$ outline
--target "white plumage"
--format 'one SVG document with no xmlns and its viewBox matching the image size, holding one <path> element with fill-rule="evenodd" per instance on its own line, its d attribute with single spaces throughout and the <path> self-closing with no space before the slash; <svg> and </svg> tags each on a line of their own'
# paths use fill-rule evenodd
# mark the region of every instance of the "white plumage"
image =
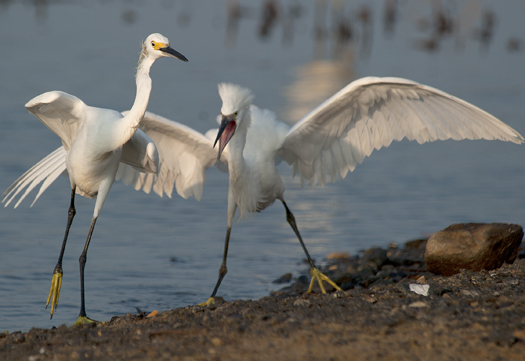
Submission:
<svg viewBox="0 0 525 361">
<path fill-rule="evenodd" d="M 43 182 L 35 201 L 56 178 L 67 170 L 71 185 L 71 199 L 66 230 L 58 262 L 55 268 L 47 304 L 51 301 L 51 318 L 57 305 L 62 281 L 62 259 L 70 226 L 75 214 L 74 199 L 75 193 L 91 198 L 97 196 L 91 225 L 84 248 L 80 258 L 81 298 L 80 314 L 77 323 L 92 322 L 86 317 L 84 297 L 84 269 L 88 247 L 97 218 L 115 178 L 120 163 L 129 164 L 137 172 L 156 173 L 158 168 L 158 155 L 154 142 L 137 128 L 147 108 L 151 89 L 151 81 L 149 70 L 156 59 L 166 56 L 174 57 L 186 61 L 185 57 L 170 47 L 168 38 L 156 33 L 149 36 L 143 44 L 136 75 L 137 91 L 135 101 L 130 111 L 124 116 L 117 111 L 88 106 L 76 97 L 60 91 L 51 91 L 35 97 L 26 104 L 26 108 L 61 138 L 62 146 L 49 155 L 14 182 L 5 192 L 3 201 L 7 206 L 23 189 L 27 189 L 15 205 L 15 208 L 35 186 Z"/>
<path fill-rule="evenodd" d="M 285 204 L 288 219 L 307 253 L 290 211 L 284 202 L 284 185 L 277 171 L 276 164 L 284 160 L 293 167 L 294 174 L 313 185 L 337 180 L 338 174 L 342 179 L 376 149 L 389 146 L 392 141 L 406 138 L 420 143 L 449 139 L 477 139 L 500 140 L 520 144 L 525 141 L 518 132 L 491 115 L 473 105 L 439 90 L 406 79 L 367 77 L 354 81 L 309 113 L 292 127 L 277 120 L 274 113 L 251 105 L 253 96 L 249 90 L 233 84 L 219 84 L 219 92 L 223 102 L 221 112 L 231 125 L 221 125 L 221 131 L 211 130 L 205 136 L 185 126 L 147 111 L 139 126 L 142 131 L 155 142 L 159 153 L 159 171 L 157 175 L 141 173 L 129 165 L 121 164 L 117 174 L 124 182 L 148 193 L 152 190 L 161 196 L 165 194 L 171 197 L 174 184 L 178 194 L 184 198 L 191 196 L 200 199 L 205 179 L 205 171 L 217 161 L 217 155 L 212 139 L 224 141 L 219 145 L 220 160 L 217 165 L 227 164 L 230 174 L 228 201 L 227 243 L 236 209 L 242 215 L 264 209 L 278 199 Z M 38 168 L 40 164 L 50 162 L 54 153 L 56 164 L 60 164 L 60 151 L 57 150 L 34 167 L 35 183 L 57 173 L 46 167 Z M 226 271 L 226 248 L 218 282 L 212 296 L 214 296 Z M 323 279 L 311 261 L 314 279 Z M 38 195 L 50 182 L 46 180 Z"/>
<path fill-rule="evenodd" d="M 525 140 L 519 133 L 483 110 L 439 90 L 404 79 L 367 77 L 354 81 L 308 114 L 291 128 L 277 120 L 272 112 L 249 106 L 253 97 L 247 89 L 234 84 L 219 84 L 219 93 L 223 102 L 221 110 L 222 121 L 218 136 L 220 156 L 223 149 L 228 151 L 228 164 L 230 175 L 228 198 L 228 220 L 224 255 L 217 283 L 208 303 L 212 301 L 227 271 L 226 262 L 232 223 L 237 207 L 242 215 L 248 212 L 261 211 L 278 199 L 282 201 L 286 211 L 287 219 L 298 238 L 310 263 L 312 279 L 308 292 L 311 292 L 314 280 L 318 280 L 322 293 L 326 292 L 321 281 L 328 281 L 334 288 L 340 289 L 316 268 L 302 240 L 293 215 L 284 200 L 284 185 L 277 171 L 276 164 L 281 158 L 293 167 L 294 175 L 299 174 L 302 181 L 324 184 L 327 178 L 334 182 L 339 174 L 343 178 L 376 149 L 389 146 L 393 140 L 410 139 L 420 143 L 448 139 L 495 139 L 520 144 Z"/>
</svg>

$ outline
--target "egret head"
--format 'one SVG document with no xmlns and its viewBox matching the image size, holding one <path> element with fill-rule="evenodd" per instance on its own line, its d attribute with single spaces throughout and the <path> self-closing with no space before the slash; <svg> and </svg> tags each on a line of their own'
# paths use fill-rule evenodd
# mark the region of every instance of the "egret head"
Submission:
<svg viewBox="0 0 525 361">
<path fill-rule="evenodd" d="M 141 55 L 139 61 L 139 65 L 145 57 L 150 57 L 154 59 L 157 59 L 161 57 L 174 57 L 183 61 L 188 62 L 188 60 L 186 57 L 170 47 L 169 39 L 158 33 L 153 33 L 147 37 L 142 46 L 142 50 Z"/>
<path fill-rule="evenodd" d="M 219 94 L 222 100 L 221 115 L 222 117 L 218 134 L 216 139 L 214 145 L 219 141 L 219 151 L 218 155 L 219 159 L 223 150 L 234 134 L 237 127 L 243 120 L 247 123 L 251 119 L 245 115 L 249 112 L 249 108 L 253 99 L 253 95 L 249 89 L 229 83 L 222 83 L 218 85 Z"/>
</svg>

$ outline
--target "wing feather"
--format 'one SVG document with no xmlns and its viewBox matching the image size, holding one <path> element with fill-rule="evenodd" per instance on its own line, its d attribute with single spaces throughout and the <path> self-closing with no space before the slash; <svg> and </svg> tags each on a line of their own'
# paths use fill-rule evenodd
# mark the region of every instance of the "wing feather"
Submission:
<svg viewBox="0 0 525 361">
<path fill-rule="evenodd" d="M 84 120 L 85 112 L 87 107 L 85 103 L 78 98 L 65 92 L 57 91 L 51 91 L 42 94 L 30 100 L 25 106 L 28 111 L 33 114 L 52 131 L 59 136 L 65 149 L 69 150 L 76 138 L 78 129 L 81 127 Z"/>
<path fill-rule="evenodd" d="M 159 157 L 157 149 L 153 141 L 141 130 L 137 129 L 133 136 L 123 145 L 121 160 L 120 161 L 131 166 L 140 172 L 151 173 L 157 173 L 159 160 Z"/>
<path fill-rule="evenodd" d="M 171 198 L 174 187 L 179 195 L 184 198 L 193 196 L 200 201 L 205 180 L 205 171 L 217 162 L 217 151 L 213 149 L 213 143 L 210 139 L 198 132 L 184 125 L 147 111 L 139 126 L 141 130 L 155 143 L 159 154 L 159 166 L 157 175 L 146 175 L 126 164 L 120 164 L 116 179 L 122 179 L 125 183 L 134 185 L 135 189 L 142 189 L 147 192 L 152 190 L 160 196 L 166 195 Z M 226 164 L 226 155 L 220 159 Z"/>
<path fill-rule="evenodd" d="M 21 202 L 38 184 L 43 183 L 31 206 L 33 205 L 40 196 L 60 174 L 67 173 L 66 166 L 66 157 L 67 153 L 65 149 L 61 146 L 43 159 L 27 171 L 14 182 L 3 194 L 3 198 L 2 203 L 5 203 L 6 208 L 20 192 L 27 187 L 25 191 L 14 206 L 16 208 Z"/>
<path fill-rule="evenodd" d="M 278 153 L 280 157 L 293 166 L 294 174 L 299 173 L 302 182 L 307 179 L 311 184 L 324 183 L 327 175 L 334 182 L 337 173 L 343 178 L 375 150 L 389 146 L 393 140 L 399 141 L 405 138 L 422 143 L 448 139 L 476 139 L 499 140 L 520 144 L 525 141 L 518 132 L 488 113 L 469 103 L 434 88 L 401 78 L 380 78 L 368 77 L 354 81 L 326 101 L 307 115 L 290 129 L 282 146 Z"/>
</svg>

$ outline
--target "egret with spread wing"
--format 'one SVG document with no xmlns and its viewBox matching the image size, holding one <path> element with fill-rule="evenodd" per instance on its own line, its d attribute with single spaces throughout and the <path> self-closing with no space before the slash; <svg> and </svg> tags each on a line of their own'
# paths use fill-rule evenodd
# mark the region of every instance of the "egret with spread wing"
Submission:
<svg viewBox="0 0 525 361">
<path fill-rule="evenodd" d="M 161 57 L 174 57 L 184 61 L 188 61 L 184 56 L 169 46 L 169 40 L 161 34 L 156 33 L 148 36 L 143 44 L 136 75 L 136 98 L 130 111 L 124 116 L 117 111 L 88 106 L 78 98 L 60 91 L 51 91 L 35 97 L 26 104 L 26 108 L 62 139 L 62 146 L 34 166 L 12 184 L 5 192 L 3 201 L 7 206 L 20 191 L 26 187 L 26 191 L 15 206 L 40 182 L 44 182 L 35 200 L 62 173 L 67 170 L 71 186 L 71 198 L 66 229 L 58 261 L 53 273 L 52 282 L 46 306 L 51 302 L 51 318 L 57 306 L 63 277 L 62 260 L 70 227 L 76 212 L 74 204 L 75 193 L 89 198 L 96 197 L 95 207 L 90 227 L 83 251 L 79 259 L 81 294 L 80 314 L 75 324 L 94 322 L 86 316 L 84 292 L 84 271 L 88 248 L 96 222 L 104 202 L 113 183 L 120 163 L 128 164 L 140 172 L 156 173 L 158 166 L 158 154 L 154 142 L 137 128 L 147 108 L 152 86 L 149 71 L 155 60 Z"/>
<path fill-rule="evenodd" d="M 262 211 L 277 199 L 284 204 L 287 220 L 298 238 L 309 262 L 312 279 L 307 292 L 311 292 L 315 279 L 319 282 L 321 292 L 326 293 L 321 281 L 326 281 L 336 289 L 340 289 L 317 269 L 304 244 L 293 216 L 283 197 L 285 187 L 275 165 L 281 159 L 292 165 L 294 174 L 299 174 L 302 181 L 323 185 L 327 178 L 334 182 L 339 174 L 343 178 L 376 149 L 389 146 L 393 140 L 399 141 L 404 138 L 420 143 L 449 139 L 495 139 L 519 144 L 525 141 L 518 132 L 486 112 L 464 101 L 436 89 L 401 78 L 382 78 L 368 77 L 354 81 L 319 106 L 290 128 L 284 123 L 277 121 L 274 113 L 251 105 L 253 96 L 248 89 L 232 84 L 219 84 L 219 92 L 222 102 L 220 128 L 215 142 L 219 141 L 218 156 L 228 150 L 229 185 L 228 196 L 227 227 L 223 260 L 219 272 L 219 278 L 210 298 L 206 303 L 211 303 L 227 271 L 226 262 L 232 224 L 237 207 L 242 217 L 245 213 Z"/>
<path fill-rule="evenodd" d="M 275 166 L 281 158 L 293 166 L 294 174 L 299 173 L 302 181 L 325 184 L 327 175 L 333 182 L 339 173 L 343 178 L 376 149 L 389 146 L 392 141 L 406 138 L 421 143 L 449 139 L 494 139 L 521 144 L 524 138 L 510 127 L 477 107 L 438 90 L 405 79 L 370 77 L 356 80 L 315 109 L 290 129 L 286 124 L 277 121 L 274 113 L 251 105 L 253 96 L 249 90 L 233 84 L 220 84 L 219 90 L 223 103 L 220 130 L 214 129 L 203 135 L 186 126 L 149 112 L 145 113 L 139 127 L 155 143 L 159 153 L 158 173 L 142 173 L 130 164 L 120 163 L 117 178 L 137 189 L 171 197 L 174 187 L 182 198 L 194 196 L 198 201 L 201 197 L 205 180 L 205 170 L 217 163 L 218 167 L 227 164 L 230 172 L 230 185 L 228 193 L 227 230 L 223 260 L 215 289 L 207 303 L 211 303 L 227 271 L 226 263 L 230 234 L 235 212 L 238 207 L 241 215 L 262 210 L 278 199 L 284 203 L 288 221 L 297 235 L 310 262 L 312 277 L 310 292 L 315 280 L 325 280 L 312 261 L 301 238 L 292 213 L 284 202 L 284 185 Z M 65 150 L 61 147 L 28 171 L 29 191 L 42 182 L 37 198 L 57 176 L 47 164 L 65 164 Z M 214 149 L 214 140 L 219 142 L 219 155 Z"/>
</svg>

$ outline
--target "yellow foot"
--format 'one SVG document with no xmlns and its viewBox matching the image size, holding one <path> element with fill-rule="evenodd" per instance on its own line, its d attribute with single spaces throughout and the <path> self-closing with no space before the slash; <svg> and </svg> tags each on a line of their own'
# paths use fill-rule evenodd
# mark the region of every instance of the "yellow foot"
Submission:
<svg viewBox="0 0 525 361">
<path fill-rule="evenodd" d="M 210 306 L 214 304 L 215 302 L 213 297 L 210 297 L 207 301 L 199 304 L 197 305 L 201 306 Z"/>
<path fill-rule="evenodd" d="M 60 270 L 55 272 L 53 275 L 51 286 L 46 305 L 46 309 L 47 308 L 51 300 L 51 308 L 50 312 L 51 314 L 51 318 L 53 317 L 54 311 L 56 308 L 59 300 L 59 296 L 61 288 L 63 272 Z"/>
<path fill-rule="evenodd" d="M 311 277 L 312 277 L 309 288 L 308 287 L 307 293 L 311 293 L 314 283 L 315 280 L 317 280 L 323 294 L 327 292 L 326 291 L 322 283 L 322 281 L 326 281 L 327 282 L 338 291 L 341 291 L 341 288 L 338 286 L 331 280 L 325 275 L 319 271 L 316 267 L 312 267 L 310 270 Z"/>
<path fill-rule="evenodd" d="M 97 322 L 99 321 L 93 320 L 91 319 L 86 316 L 79 316 L 74 324 L 73 324 L 74 326 L 85 325 Z"/>
</svg>

